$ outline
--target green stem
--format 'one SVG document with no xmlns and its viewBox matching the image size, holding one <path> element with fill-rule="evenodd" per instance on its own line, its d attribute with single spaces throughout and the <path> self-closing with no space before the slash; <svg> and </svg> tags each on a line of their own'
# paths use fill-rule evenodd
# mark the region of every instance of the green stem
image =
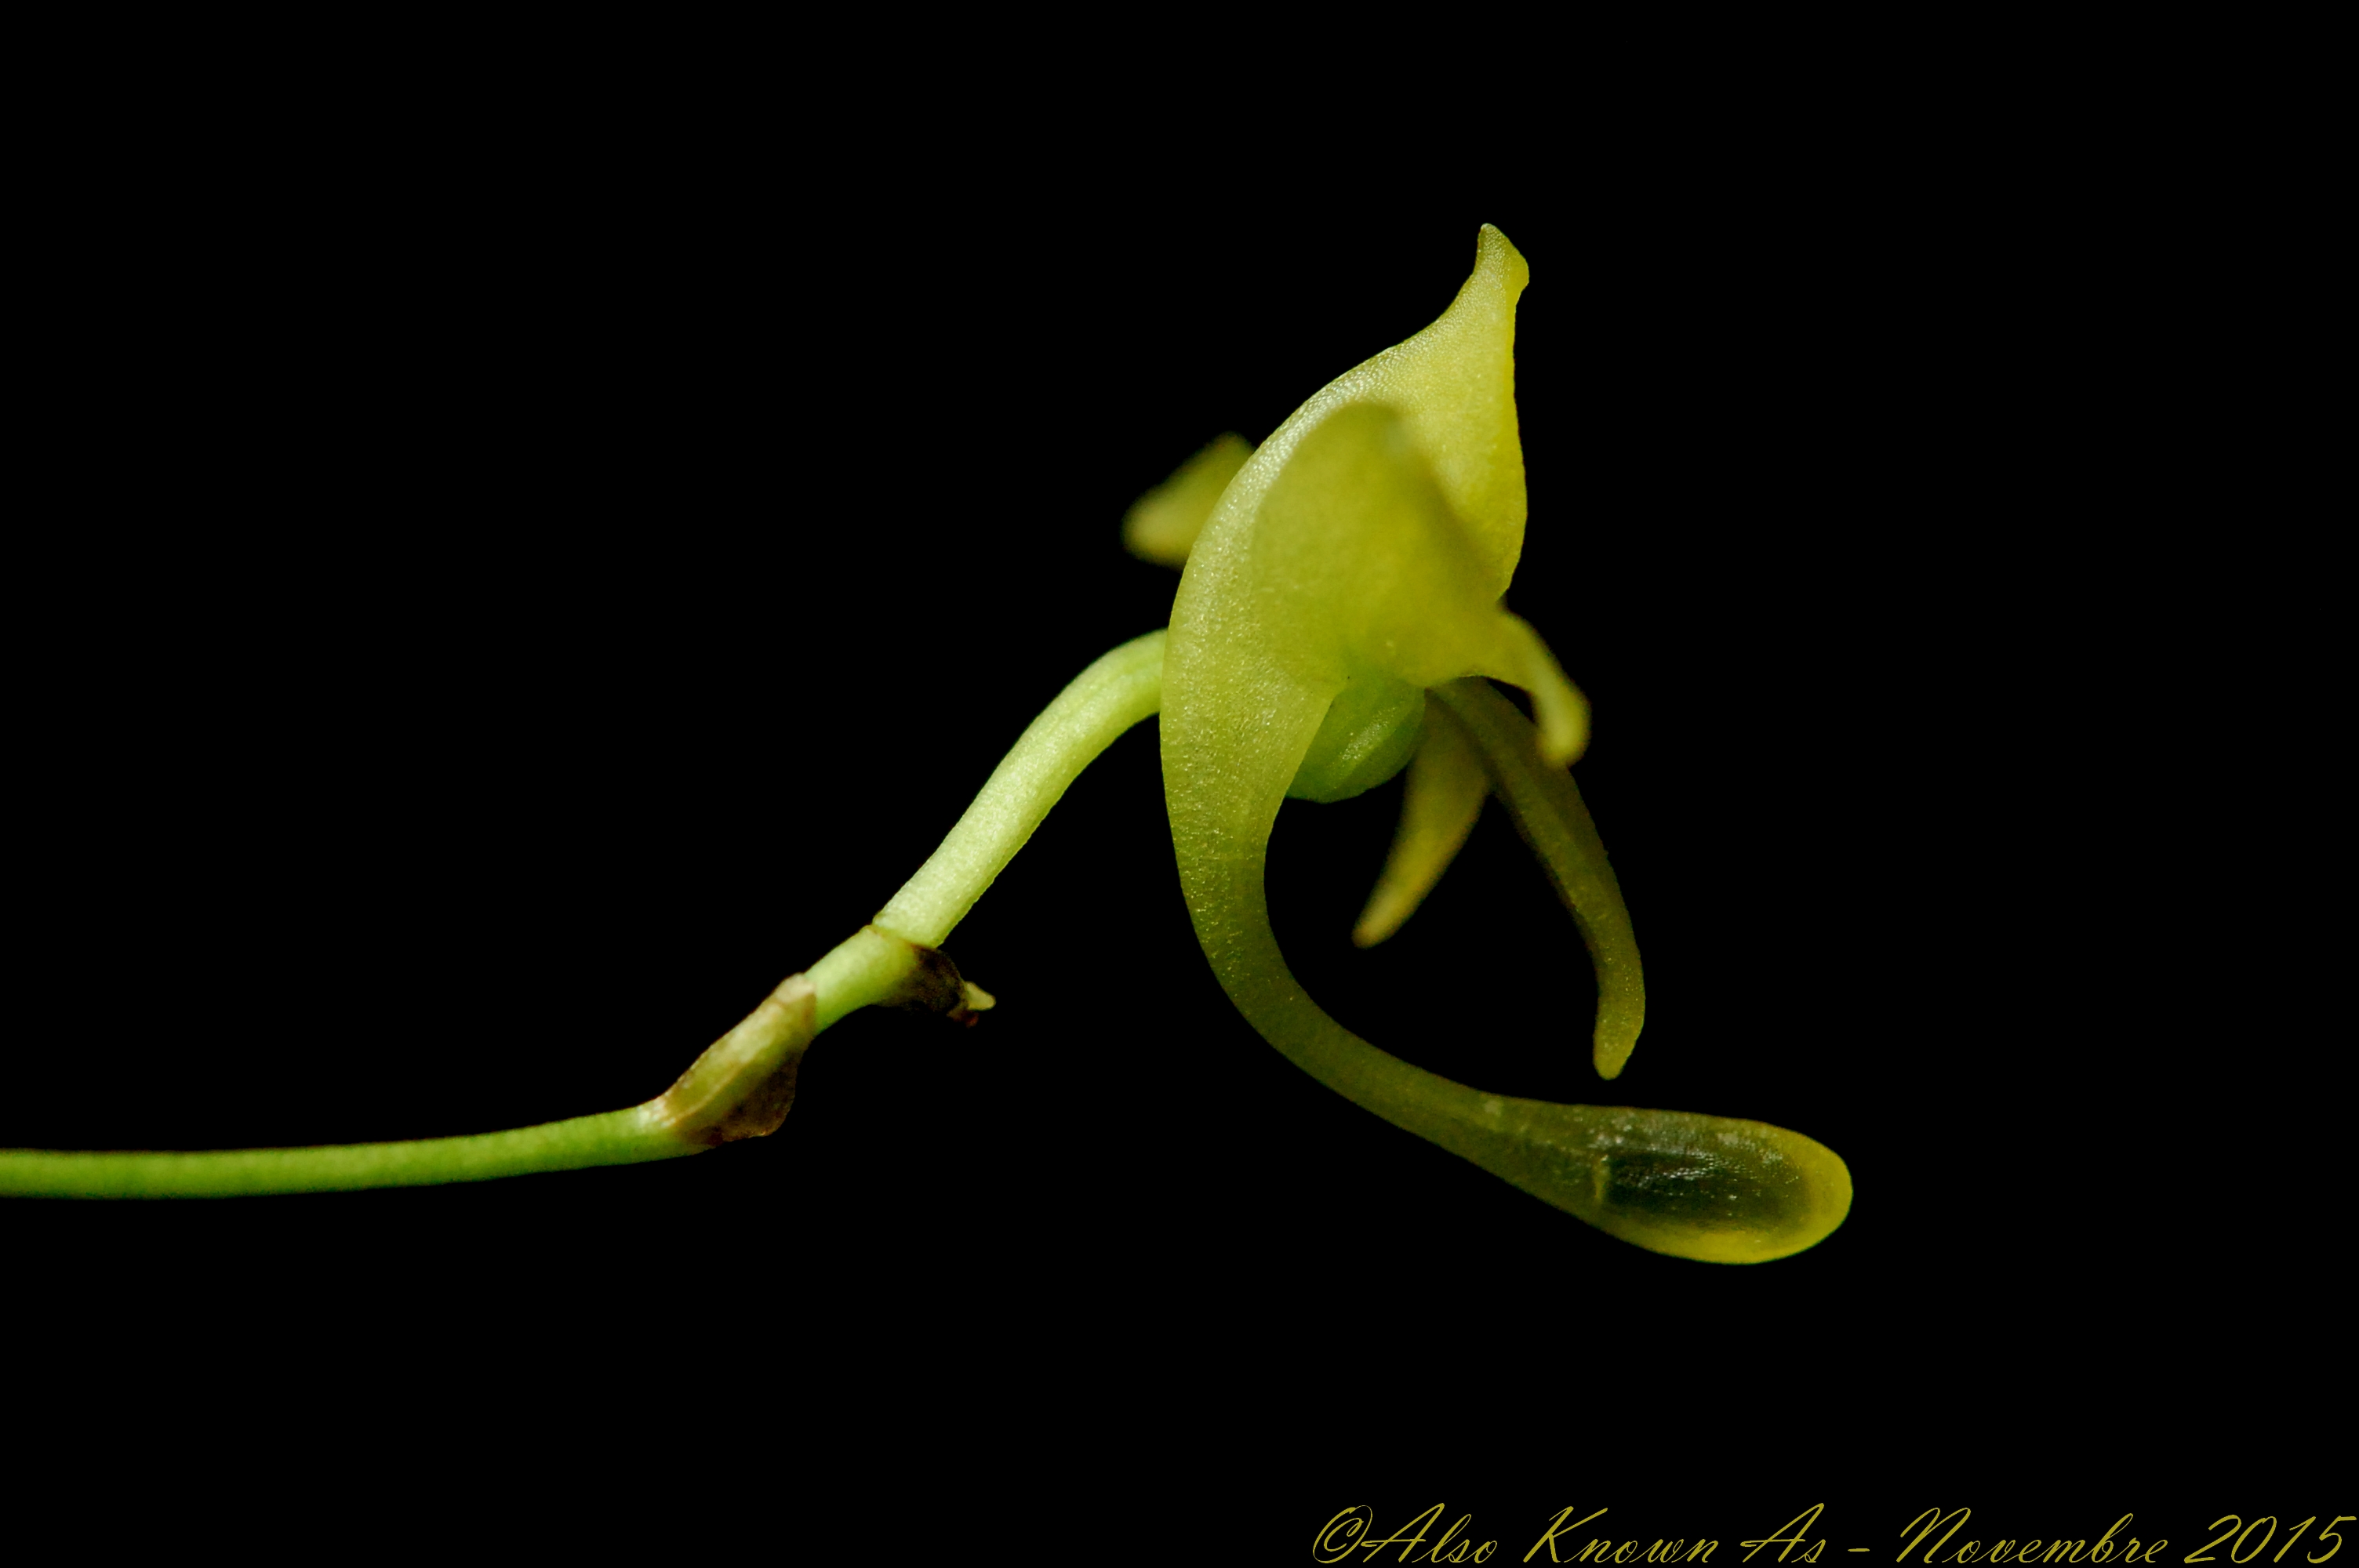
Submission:
<svg viewBox="0 0 2359 1568">
<path fill-rule="evenodd" d="M 947 1011 L 962 1003 L 987 1005 L 932 949 L 948 936 L 1081 773 L 1115 737 L 1158 709 L 1165 633 L 1158 632 L 1124 645 L 1093 664 L 1028 728 L 940 846 L 876 918 L 799 976 L 790 977 L 745 1020 L 709 1048 L 665 1095 L 622 1110 L 486 1134 L 365 1144 L 190 1152 L 0 1151 L 0 1195 L 79 1197 L 204 1197 L 444 1184 L 678 1157 L 774 1129 L 790 1103 L 795 1072 L 813 1036 L 859 1007 L 903 1002 Z"/>
<path fill-rule="evenodd" d="M 704 1145 L 683 1141 L 646 1105 L 596 1115 L 486 1134 L 369 1144 L 191 1152 L 70 1152 L 0 1150 L 0 1195 L 99 1198 L 208 1197 L 430 1184 L 483 1180 L 540 1172 L 657 1160 L 698 1152 Z"/>
<path fill-rule="evenodd" d="M 940 848 L 875 917 L 875 924 L 927 946 L 939 946 L 1025 843 L 1079 773 L 1118 736 L 1160 708 L 1166 633 L 1157 632 L 1135 640 L 1101 658 L 1074 680 L 1027 730 Z"/>
</svg>

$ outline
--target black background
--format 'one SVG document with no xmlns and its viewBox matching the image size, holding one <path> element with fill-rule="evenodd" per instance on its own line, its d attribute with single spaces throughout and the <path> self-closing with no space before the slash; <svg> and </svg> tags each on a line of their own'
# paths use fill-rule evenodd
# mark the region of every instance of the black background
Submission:
<svg viewBox="0 0 2359 1568">
<path fill-rule="evenodd" d="M 1502 1093 L 1695 1109 L 1791 1126 L 1844 1155 L 1858 1188 L 1849 1222 L 1815 1251 L 1759 1269 L 1712 1269 L 1628 1249 L 1356 1109 L 1284 1063 L 1230 1009 L 1195 948 L 1171 862 L 1151 725 L 1095 763 L 947 946 L 1001 1005 L 972 1032 L 911 1014 L 857 1014 L 821 1039 L 780 1134 L 694 1160 L 441 1189 L 212 1204 L 7 1206 L 19 1303 L 136 1322 L 158 1365 L 269 1352 L 268 1324 L 341 1323 L 389 1356 L 432 1335 L 584 1376 L 624 1366 L 726 1404 L 750 1355 L 788 1388 L 823 1366 L 908 1411 L 1054 1409 L 1111 1452 L 1167 1442 L 1179 1410 L 1250 1444 L 1379 1437 L 1408 1458 L 1538 1421 L 1543 1462 L 1605 1464 L 1625 1433 L 1749 1410 L 1832 1435 L 1712 1440 L 1649 1473 L 1771 1475 L 1893 1444 L 1963 1449 L 1997 1426 L 2172 1465 L 2343 1407 L 2326 1359 L 2349 1212 L 2324 1043 L 2280 1049 L 2206 909 L 2144 868 L 2202 853 L 2201 797 L 2152 695 L 2212 680 L 2201 634 L 2174 620 L 2140 529 L 2186 495 L 2144 410 L 2187 341 L 2148 332 L 2152 262 L 2189 219 L 2132 181 L 2014 181 L 1970 151 L 1587 154 L 1496 192 L 1423 178 L 1364 208 L 1228 205 L 1223 170 L 1180 176 L 1142 200 L 947 148 L 923 172 L 843 186 L 700 157 L 697 134 L 663 143 L 544 136 L 145 159 L 151 178 L 57 230 L 41 319 L 69 348 L 42 369 L 54 477 L 10 588 L 16 603 L 15 964 L 0 1144 L 175 1149 L 461 1134 L 612 1108 L 652 1095 L 776 982 L 859 926 L 922 860 L 1029 718 L 1093 657 L 1164 620 L 1177 579 L 1121 553 L 1123 509 L 1220 430 L 1262 438 L 1320 384 L 1439 314 L 1494 221 L 1530 260 L 1516 361 L 1532 518 L 1509 605 L 1538 625 L 1596 708 L 1580 780 L 1624 884 L 1648 968 L 1647 1033 L 1610 1088 L 1587 1068 L 1588 968 L 1568 919 L 1495 810 L 1401 936 L 1363 954 L 1346 937 L 1389 839 L 1399 788 L 1280 816 L 1270 902 L 1296 971 L 1339 1020 L 1418 1064 Z"/>
</svg>

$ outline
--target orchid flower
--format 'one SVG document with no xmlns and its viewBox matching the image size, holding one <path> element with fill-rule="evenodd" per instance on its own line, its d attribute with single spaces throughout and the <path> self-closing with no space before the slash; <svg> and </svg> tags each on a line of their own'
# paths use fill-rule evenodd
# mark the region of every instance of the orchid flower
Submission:
<svg viewBox="0 0 2359 1568">
<path fill-rule="evenodd" d="M 1353 938 L 1367 946 L 1396 932 L 1451 861 L 1489 795 L 1499 797 L 1572 914 L 1599 979 L 1592 1058 L 1602 1078 L 1620 1074 L 1644 1023 L 1643 978 L 1628 916 L 1596 830 L 1568 771 L 1587 740 L 1588 707 L 1535 631 L 1499 605 L 1520 556 L 1527 507 L 1511 370 L 1515 309 L 1528 272 L 1504 234 L 1484 227 L 1473 276 L 1431 327 L 1329 384 L 1256 449 L 1231 437 L 1210 447 L 1133 509 L 1125 535 L 1135 553 L 1184 568 L 1169 629 L 1135 640 L 1094 663 L 1027 729 L 941 846 L 865 927 L 767 997 L 659 1097 L 614 1113 L 470 1137 L 330 1147 L 158 1154 L 0 1150 L 0 1194 L 103 1196 L 212 1195 L 429 1184 L 672 1157 L 776 1130 L 791 1107 L 799 1059 L 819 1032 L 862 1005 L 916 1006 L 971 1023 L 994 1000 L 961 975 L 940 947 L 1082 771 L 1122 731 L 1158 712 L 1166 796 L 1181 883 L 1198 937 L 1227 994 L 1256 1030 L 1298 1065 L 1352 1100 L 1617 1237 L 1658 1252 L 1715 1261 L 1764 1261 L 1810 1247 L 1842 1223 L 1852 1192 L 1843 1162 L 1813 1140 L 1770 1125 L 1680 1112 L 1552 1104 L 1493 1096 L 1419 1069 L 1351 1033 L 1317 1007 L 1288 970 L 1271 928 L 1263 884 L 1267 844 L 1282 799 L 1343 800 L 1408 771 L 1401 828 Z M 1484 677 L 1526 690 L 1536 718 L 1527 720 Z"/>
</svg>

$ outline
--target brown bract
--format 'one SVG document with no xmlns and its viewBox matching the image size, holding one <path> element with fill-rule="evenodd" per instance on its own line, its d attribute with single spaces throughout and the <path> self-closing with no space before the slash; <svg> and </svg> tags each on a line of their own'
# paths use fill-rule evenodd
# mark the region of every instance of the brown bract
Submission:
<svg viewBox="0 0 2359 1568">
<path fill-rule="evenodd" d="M 799 973 L 783 981 L 754 1011 L 703 1053 L 663 1095 L 647 1103 L 650 1112 L 683 1141 L 706 1147 L 768 1134 L 781 1125 L 792 1105 L 800 1059 L 816 1033 L 817 990 L 807 976 Z"/>
</svg>

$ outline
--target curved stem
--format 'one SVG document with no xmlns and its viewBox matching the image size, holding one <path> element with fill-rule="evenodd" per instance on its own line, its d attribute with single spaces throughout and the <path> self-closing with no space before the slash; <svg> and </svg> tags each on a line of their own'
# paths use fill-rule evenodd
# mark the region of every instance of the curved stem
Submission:
<svg viewBox="0 0 2359 1568">
<path fill-rule="evenodd" d="M 80 1197 L 208 1197 L 442 1184 L 672 1158 L 773 1130 L 787 1112 L 800 1056 L 817 1033 L 860 1007 L 903 1002 L 946 1011 L 989 1002 L 933 952 L 995 879 L 1081 772 L 1119 735 L 1159 708 L 1165 634 L 1159 631 L 1124 645 L 1091 665 L 1028 728 L 941 844 L 876 918 L 799 976 L 790 977 L 746 1019 L 706 1051 L 665 1095 L 622 1110 L 484 1134 L 365 1144 L 188 1152 L 0 1151 L 0 1195 Z"/>
<path fill-rule="evenodd" d="M 1157 712 L 1160 706 L 1166 633 L 1157 631 L 1106 654 L 1076 678 L 1027 730 L 940 846 L 875 917 L 875 924 L 927 946 L 939 946 L 1016 853 L 1080 773 L 1120 734 Z"/>
</svg>

